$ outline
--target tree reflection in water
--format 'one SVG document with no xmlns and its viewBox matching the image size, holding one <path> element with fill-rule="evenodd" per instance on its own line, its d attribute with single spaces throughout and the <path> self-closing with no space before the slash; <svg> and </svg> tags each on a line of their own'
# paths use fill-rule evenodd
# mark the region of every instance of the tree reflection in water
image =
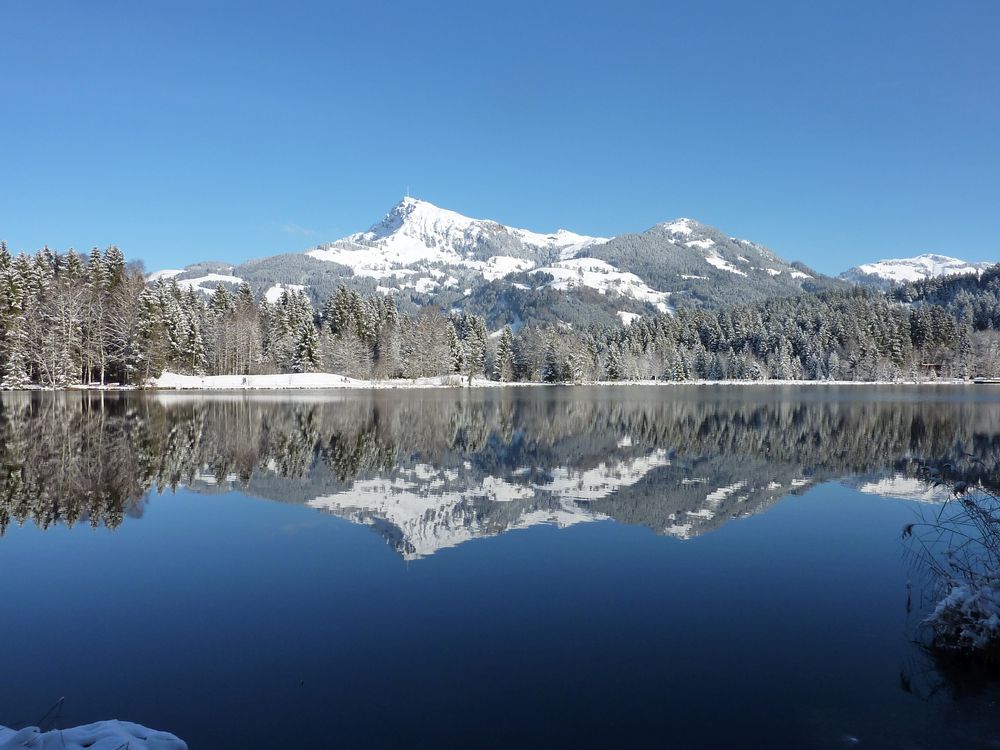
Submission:
<svg viewBox="0 0 1000 750">
<path fill-rule="evenodd" d="M 917 398 L 898 390 L 882 398 L 875 389 L 848 389 L 832 395 L 815 389 L 675 387 L 621 389 L 584 388 L 224 395 L 60 392 L 0 394 L 0 530 L 29 521 L 44 529 L 57 522 L 116 528 L 127 515 L 140 517 L 147 494 L 185 486 L 202 493 L 232 490 L 280 501 L 305 503 L 376 528 L 401 555 L 415 558 L 472 538 L 542 522 L 565 524 L 608 518 L 685 538 L 704 533 L 736 517 L 755 513 L 784 496 L 821 481 L 837 479 L 894 494 L 924 493 L 914 476 L 922 460 L 951 461 L 966 480 L 997 487 L 1000 452 L 1000 402 L 987 398 Z"/>
</svg>

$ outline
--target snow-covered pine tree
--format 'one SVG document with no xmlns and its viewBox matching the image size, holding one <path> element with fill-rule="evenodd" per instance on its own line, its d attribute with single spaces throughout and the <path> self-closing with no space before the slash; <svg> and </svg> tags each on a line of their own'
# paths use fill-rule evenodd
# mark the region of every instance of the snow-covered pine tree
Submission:
<svg viewBox="0 0 1000 750">
<path fill-rule="evenodd" d="M 514 359 L 513 336 L 512 330 L 509 325 L 505 325 L 500 334 L 494 359 L 494 379 L 501 382 L 508 382 L 512 380 L 514 375 Z"/>
<path fill-rule="evenodd" d="M 447 330 L 448 350 L 449 359 L 448 364 L 448 371 L 451 373 L 462 373 L 465 365 L 465 355 L 464 348 L 456 330 L 454 323 L 449 322 Z"/>
</svg>

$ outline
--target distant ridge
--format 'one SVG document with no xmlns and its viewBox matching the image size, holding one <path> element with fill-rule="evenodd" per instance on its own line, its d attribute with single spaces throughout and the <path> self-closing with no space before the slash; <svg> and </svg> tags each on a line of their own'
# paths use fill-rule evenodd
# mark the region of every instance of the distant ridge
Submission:
<svg viewBox="0 0 1000 750">
<path fill-rule="evenodd" d="M 856 266 L 840 274 L 839 278 L 849 282 L 881 287 L 944 276 L 973 273 L 979 273 L 995 264 L 989 262 L 971 263 L 952 257 L 938 254 L 928 253 L 909 258 L 887 259 L 873 263 Z"/>
</svg>

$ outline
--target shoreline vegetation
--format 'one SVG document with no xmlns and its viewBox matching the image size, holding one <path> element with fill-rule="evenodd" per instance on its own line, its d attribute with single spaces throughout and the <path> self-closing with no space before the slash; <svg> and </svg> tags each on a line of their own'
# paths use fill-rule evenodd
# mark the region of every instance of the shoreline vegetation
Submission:
<svg viewBox="0 0 1000 750">
<path fill-rule="evenodd" d="M 362 379 L 324 372 L 257 375 L 189 375 L 165 372 L 141 385 L 102 384 L 51 386 L 27 385 L 7 391 L 82 391 L 105 392 L 208 391 L 345 390 L 416 389 L 514 388 L 542 386 L 640 387 L 657 386 L 776 386 L 786 387 L 909 386 L 968 386 L 988 384 L 1000 384 L 1000 380 L 947 378 L 930 379 L 865 380 L 719 379 L 674 380 L 662 379 L 540 381 L 503 381 L 455 374 L 420 378 Z"/>
<path fill-rule="evenodd" d="M 912 543 L 916 562 L 929 574 L 932 586 L 939 598 L 932 611 L 921 623 L 929 629 L 929 637 L 923 642 L 932 654 L 960 668 L 970 667 L 1000 676 L 1000 499 L 994 491 L 980 484 L 972 484 L 956 476 L 955 467 L 946 462 L 939 466 L 924 466 L 919 473 L 920 479 L 934 486 L 947 488 L 950 496 L 942 506 L 933 513 L 923 512 L 920 520 L 904 528 L 903 537 Z"/>
</svg>

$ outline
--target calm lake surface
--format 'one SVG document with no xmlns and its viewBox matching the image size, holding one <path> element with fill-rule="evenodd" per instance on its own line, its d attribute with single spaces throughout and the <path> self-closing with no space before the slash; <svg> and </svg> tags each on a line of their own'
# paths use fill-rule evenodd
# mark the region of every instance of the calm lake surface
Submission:
<svg viewBox="0 0 1000 750">
<path fill-rule="evenodd" d="M 994 684 L 948 680 L 912 641 L 929 602 L 899 536 L 904 524 L 935 508 L 941 494 L 914 478 L 921 461 L 951 460 L 966 478 L 1000 485 L 1000 389 L 989 387 L 625 387 L 255 394 L 1 394 L 0 402 L 0 725 L 36 724 L 58 698 L 66 697 L 56 727 L 118 717 L 176 733 L 193 748 L 704 747 L 1000 747 L 1000 692 Z"/>
</svg>

